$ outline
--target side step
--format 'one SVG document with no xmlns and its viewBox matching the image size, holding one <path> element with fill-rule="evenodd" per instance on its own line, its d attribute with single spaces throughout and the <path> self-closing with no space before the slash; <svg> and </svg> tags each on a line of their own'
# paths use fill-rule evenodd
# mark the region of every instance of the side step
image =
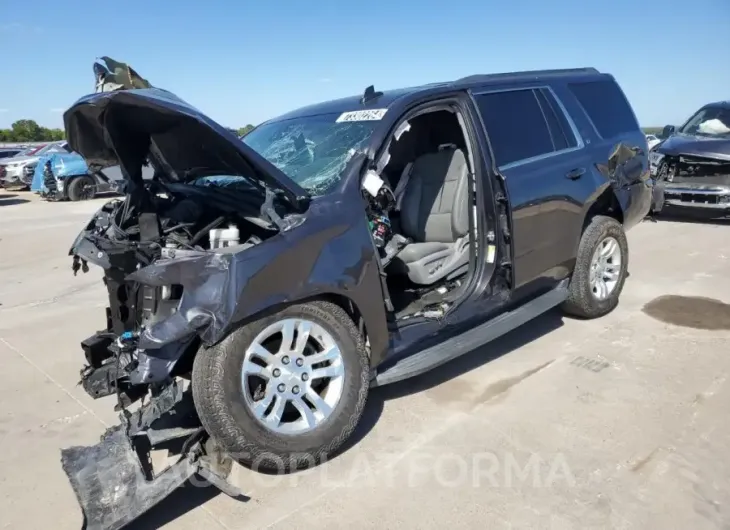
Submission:
<svg viewBox="0 0 730 530">
<path fill-rule="evenodd" d="M 554 289 L 511 311 L 506 312 L 449 340 L 428 348 L 403 359 L 377 375 L 373 381 L 371 386 L 382 386 L 422 374 L 442 364 L 452 360 L 477 348 L 511 331 L 553 308 L 563 302 L 568 297 L 568 281 L 566 278 Z"/>
</svg>

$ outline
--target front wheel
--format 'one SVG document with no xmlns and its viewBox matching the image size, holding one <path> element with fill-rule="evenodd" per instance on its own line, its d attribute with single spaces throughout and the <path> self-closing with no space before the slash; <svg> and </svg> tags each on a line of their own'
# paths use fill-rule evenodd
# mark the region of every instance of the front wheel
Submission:
<svg viewBox="0 0 730 530">
<path fill-rule="evenodd" d="M 199 351 L 193 365 L 192 386 L 196 408 L 202 424 L 223 450 L 241 462 L 261 469 L 284 471 L 317 464 L 340 448 L 353 432 L 363 412 L 369 388 L 369 361 L 362 337 L 346 312 L 335 304 L 319 301 L 288 307 L 278 313 L 239 328 L 218 345 Z"/>
<path fill-rule="evenodd" d="M 96 184 L 94 178 L 88 175 L 81 175 L 83 176 L 74 177 L 68 184 L 67 195 L 71 201 L 92 200 L 96 195 Z"/>
<path fill-rule="evenodd" d="M 611 312 L 617 305 L 627 276 L 629 252 L 627 238 L 622 225 L 615 219 L 605 216 L 595 216 L 584 231 L 580 241 L 576 262 L 569 288 L 569 295 L 562 307 L 566 313 L 583 318 L 598 318 Z"/>
</svg>

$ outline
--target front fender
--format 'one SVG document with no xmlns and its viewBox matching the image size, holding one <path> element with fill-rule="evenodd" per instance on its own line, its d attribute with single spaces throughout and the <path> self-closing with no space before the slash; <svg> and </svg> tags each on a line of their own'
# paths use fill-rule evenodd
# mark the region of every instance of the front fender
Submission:
<svg viewBox="0 0 730 530">
<path fill-rule="evenodd" d="M 370 342 L 372 363 L 377 364 L 387 354 L 388 336 L 384 299 L 380 280 L 377 255 L 368 228 L 363 209 L 350 207 L 343 200 L 313 201 L 303 223 L 251 248 L 233 247 L 214 252 L 185 252 L 181 258 L 160 261 L 131 274 L 128 279 L 148 285 L 183 285 L 183 292 L 178 309 L 172 316 L 145 329 L 140 336 L 139 347 L 149 352 L 196 333 L 206 345 L 216 344 L 237 327 L 273 309 L 317 296 L 338 295 L 351 300 L 364 319 Z"/>
</svg>

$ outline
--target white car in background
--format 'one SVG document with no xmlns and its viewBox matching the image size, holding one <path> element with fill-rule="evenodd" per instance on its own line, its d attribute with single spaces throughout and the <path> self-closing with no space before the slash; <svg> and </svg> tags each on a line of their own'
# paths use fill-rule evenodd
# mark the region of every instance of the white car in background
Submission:
<svg viewBox="0 0 730 530">
<path fill-rule="evenodd" d="M 650 134 L 646 134 L 646 138 L 648 145 L 649 150 L 650 150 L 661 142 L 661 141 L 656 135 Z"/>
<path fill-rule="evenodd" d="M 0 179 L 5 187 L 13 186 L 26 186 L 23 177 L 26 166 L 35 166 L 42 155 L 43 156 L 58 152 L 68 152 L 66 141 L 58 141 L 49 143 L 40 149 L 33 151 L 31 155 L 26 155 L 22 152 L 17 156 L 0 160 Z"/>
</svg>

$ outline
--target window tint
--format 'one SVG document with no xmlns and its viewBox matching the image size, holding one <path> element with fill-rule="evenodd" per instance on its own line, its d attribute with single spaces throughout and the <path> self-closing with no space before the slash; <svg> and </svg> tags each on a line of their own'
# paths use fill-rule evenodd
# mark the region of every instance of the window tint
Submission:
<svg viewBox="0 0 730 530">
<path fill-rule="evenodd" d="M 545 92 L 542 89 L 535 92 L 541 107 L 545 119 L 548 125 L 553 144 L 553 150 L 557 151 L 568 148 L 568 142 L 565 134 L 558 121 L 554 111 L 550 104 Z"/>
<path fill-rule="evenodd" d="M 547 89 L 540 89 L 540 92 L 548 103 L 557 124 L 557 126 L 565 138 L 567 148 L 573 148 L 578 146 L 578 141 L 568 121 L 564 112 L 551 92 Z M 548 119 L 551 128 L 555 127 L 554 122 Z"/>
<path fill-rule="evenodd" d="M 628 102 L 616 83 L 612 81 L 593 81 L 580 83 L 569 83 L 569 88 L 576 97 L 602 137 L 607 138 L 614 137 L 622 133 L 638 131 L 639 127 Z"/>
<path fill-rule="evenodd" d="M 475 99 L 489 136 L 497 165 L 501 166 L 514 162 L 549 153 L 554 151 L 553 139 L 534 90 L 516 90 L 476 95 Z"/>
</svg>

